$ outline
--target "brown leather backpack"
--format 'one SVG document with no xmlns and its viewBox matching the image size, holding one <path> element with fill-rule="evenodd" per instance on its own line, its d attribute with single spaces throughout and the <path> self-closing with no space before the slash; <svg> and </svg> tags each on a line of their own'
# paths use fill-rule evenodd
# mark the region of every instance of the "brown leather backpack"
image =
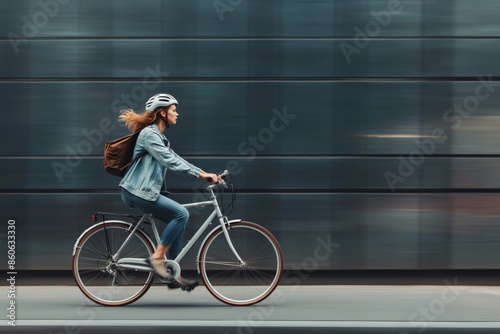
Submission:
<svg viewBox="0 0 500 334">
<path fill-rule="evenodd" d="M 141 129 L 133 133 L 123 137 L 107 142 L 104 148 L 104 165 L 105 171 L 114 176 L 123 177 L 130 166 L 148 153 L 147 151 L 143 152 L 134 159 L 132 159 L 136 142 Z"/>
</svg>

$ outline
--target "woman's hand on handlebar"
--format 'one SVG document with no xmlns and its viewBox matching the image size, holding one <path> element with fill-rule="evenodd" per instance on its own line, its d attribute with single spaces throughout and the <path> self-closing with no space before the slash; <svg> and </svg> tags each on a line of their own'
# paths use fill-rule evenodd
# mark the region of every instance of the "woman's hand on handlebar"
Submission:
<svg viewBox="0 0 500 334">
<path fill-rule="evenodd" d="M 221 180 L 221 177 L 216 175 L 216 174 L 211 173 L 207 173 L 203 171 L 200 174 L 199 178 L 202 179 L 206 180 L 208 182 L 213 185 L 214 184 Z"/>
</svg>

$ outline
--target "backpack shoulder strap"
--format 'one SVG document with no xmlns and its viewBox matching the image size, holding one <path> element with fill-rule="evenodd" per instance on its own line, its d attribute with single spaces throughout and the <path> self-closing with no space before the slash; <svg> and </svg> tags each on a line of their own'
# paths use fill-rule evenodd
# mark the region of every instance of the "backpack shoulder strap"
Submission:
<svg viewBox="0 0 500 334">
<path fill-rule="evenodd" d="M 147 151 L 144 151 L 135 158 L 128 163 L 123 167 L 123 169 L 127 169 L 129 167 L 134 163 L 140 159 L 148 153 Z"/>
<path fill-rule="evenodd" d="M 122 168 L 125 170 L 148 153 L 146 150 L 140 154 L 135 158 L 133 159 Z M 131 136 L 136 138 L 134 139 L 137 140 L 140 133 L 145 127 L 135 131 L 135 132 L 131 134 Z"/>
</svg>

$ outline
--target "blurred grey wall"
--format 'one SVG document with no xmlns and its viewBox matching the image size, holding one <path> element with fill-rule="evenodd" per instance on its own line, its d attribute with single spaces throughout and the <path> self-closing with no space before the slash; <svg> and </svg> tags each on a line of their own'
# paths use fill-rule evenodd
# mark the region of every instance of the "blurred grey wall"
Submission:
<svg viewBox="0 0 500 334">
<path fill-rule="evenodd" d="M 500 264 L 499 148 L 500 62 L 500 2 L 493 0 L 408 1 L 378 0 L 251 0 L 186 0 L 40 0 L 1 1 L 0 6 L 0 97 L 4 118 L 1 124 L 0 167 L 0 208 L 4 222 L 0 246 L 5 255 L 8 218 L 16 221 L 17 269 L 70 269 L 72 247 L 79 234 L 92 224 L 89 216 L 95 211 L 129 211 L 119 198 L 118 179 L 103 172 L 101 156 L 104 142 L 128 133 L 116 120 L 120 109 L 130 107 L 140 111 L 149 96 L 159 92 L 172 93 L 179 101 L 179 125 L 165 132 L 175 150 L 191 162 L 210 172 L 230 168 L 238 193 L 232 218 L 243 218 L 260 223 L 272 231 L 282 244 L 287 268 L 330 269 L 361 269 L 498 268 Z M 205 184 L 169 172 L 167 179 L 174 198 L 182 203 L 194 200 Z M 315 258 L 315 249 L 328 242 L 336 244 L 330 257 Z M 186 235 L 191 235 L 201 223 L 205 212 L 193 212 Z M 193 268 L 193 251 L 184 267 Z"/>
</svg>

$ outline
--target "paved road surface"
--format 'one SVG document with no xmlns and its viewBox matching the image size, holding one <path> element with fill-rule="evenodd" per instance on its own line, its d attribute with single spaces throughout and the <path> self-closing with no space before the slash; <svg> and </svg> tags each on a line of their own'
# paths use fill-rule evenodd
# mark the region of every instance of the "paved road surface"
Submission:
<svg viewBox="0 0 500 334">
<path fill-rule="evenodd" d="M 450 280 L 449 285 L 435 286 L 343 285 L 339 286 L 281 286 L 266 301 L 250 307 L 234 307 L 223 304 L 210 295 L 204 287 L 199 287 L 192 293 L 167 289 L 163 286 L 154 286 L 139 301 L 124 307 L 103 307 L 88 301 L 76 286 L 16 286 L 16 328 L 8 326 L 7 310 L 4 306 L 4 319 L 0 325 L 0 331 L 12 333 L 38 332 L 43 333 L 77 333 L 102 332 L 125 333 L 147 332 L 238 333 L 252 334 L 273 332 L 302 333 L 322 332 L 327 333 L 392 333 L 396 334 L 421 333 L 500 333 L 500 286 L 456 286 Z M 8 307 L 8 287 L 0 287 L 0 294 L 4 299 L 3 305 Z"/>
</svg>

